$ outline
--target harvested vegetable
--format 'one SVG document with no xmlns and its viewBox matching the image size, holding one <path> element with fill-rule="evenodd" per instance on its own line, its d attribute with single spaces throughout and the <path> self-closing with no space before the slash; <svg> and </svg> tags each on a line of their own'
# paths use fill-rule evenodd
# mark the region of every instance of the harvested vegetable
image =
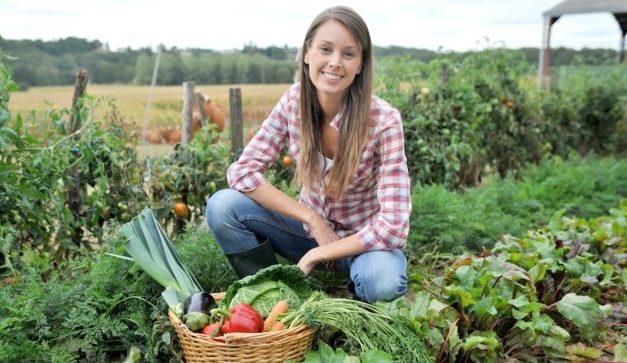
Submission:
<svg viewBox="0 0 627 363">
<path fill-rule="evenodd" d="M 267 317 L 264 322 L 264 331 L 270 331 L 273 327 L 277 321 L 276 320 L 279 314 L 283 314 L 287 312 L 288 308 L 288 304 L 287 300 L 281 300 L 274 306 Z"/>
<path fill-rule="evenodd" d="M 211 310 L 217 307 L 215 300 L 212 295 L 206 292 L 196 292 L 188 297 L 185 301 L 184 306 L 184 313 L 186 314 L 192 312 L 200 312 L 209 315 Z"/>
<path fill-rule="evenodd" d="M 215 314 L 224 316 L 221 332 L 225 334 L 237 332 L 250 333 L 259 333 L 263 331 L 264 321 L 260 313 L 250 305 L 246 304 L 240 304 L 231 308 L 229 312 L 217 309 L 214 310 Z"/>
<path fill-rule="evenodd" d="M 206 325 L 202 328 L 200 332 L 201 334 L 208 335 L 212 337 L 216 337 L 222 335 L 221 328 L 221 321 L 220 323 L 219 321 L 214 323 Z"/>
<path fill-rule="evenodd" d="M 280 321 L 276 321 L 269 330 L 270 331 L 280 331 L 285 329 L 286 328 L 284 324 Z"/>
<path fill-rule="evenodd" d="M 392 317 L 379 307 L 360 301 L 338 298 L 332 298 L 316 290 L 301 306 L 285 315 L 281 320 L 288 328 L 304 324 L 312 326 L 316 324 L 327 325 L 339 329 L 346 335 L 347 341 L 352 347 L 361 352 L 376 350 L 380 350 L 391 354 L 396 362 L 427 362 L 432 361 L 423 342 L 416 335 L 413 331 L 410 322 L 399 317 Z"/>
<path fill-rule="evenodd" d="M 309 291 L 309 285 L 304 274 L 301 269 L 294 265 L 281 265 L 277 264 L 258 271 L 256 274 L 245 277 L 233 283 L 228 289 L 223 300 L 220 303 L 220 309 L 225 310 L 241 303 L 250 304 L 264 316 L 268 316 L 272 308 L 281 300 L 287 300 L 290 307 L 294 308 L 299 306 Z"/>
<path fill-rule="evenodd" d="M 126 251 L 138 265 L 164 288 L 171 288 L 176 291 L 179 303 L 183 301 L 189 296 L 196 292 L 203 291 L 198 281 L 184 264 L 176 252 L 166 233 L 162 230 L 151 209 L 145 208 L 140 214 L 122 226 L 121 232 L 128 239 L 125 245 Z M 129 260 L 129 257 L 113 255 L 113 256 Z M 169 305 L 174 301 L 168 301 Z"/>
<path fill-rule="evenodd" d="M 208 292 L 197 292 L 186 298 L 184 305 L 184 316 L 183 320 L 190 330 L 197 330 L 202 328 L 211 321 L 210 316 L 211 310 L 217 307 L 217 305 L 213 297 Z"/>
<path fill-rule="evenodd" d="M 193 331 L 197 331 L 201 329 L 205 326 L 210 323 L 210 316 L 204 313 L 200 312 L 192 312 L 185 314 L 183 318 L 186 326 Z"/>
</svg>

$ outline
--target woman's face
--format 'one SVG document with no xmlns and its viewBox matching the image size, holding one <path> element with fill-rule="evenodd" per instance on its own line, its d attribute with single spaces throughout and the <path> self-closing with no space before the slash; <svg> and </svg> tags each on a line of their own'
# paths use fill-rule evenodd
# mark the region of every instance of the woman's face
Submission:
<svg viewBox="0 0 627 363">
<path fill-rule="evenodd" d="M 345 26 L 336 20 L 330 20 L 319 26 L 311 43 L 305 54 L 304 61 L 309 67 L 309 77 L 316 88 L 319 97 L 342 97 L 357 75 L 361 72 L 362 58 L 361 47 Z"/>
</svg>

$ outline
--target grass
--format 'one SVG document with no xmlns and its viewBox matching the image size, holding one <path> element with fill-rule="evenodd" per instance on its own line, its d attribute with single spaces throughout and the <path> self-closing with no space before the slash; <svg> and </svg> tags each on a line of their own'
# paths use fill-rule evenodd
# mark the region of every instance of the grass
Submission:
<svg viewBox="0 0 627 363">
<path fill-rule="evenodd" d="M 615 208 L 622 198 L 627 198 L 627 161 L 623 158 L 603 158 L 592 156 L 582 158 L 573 156 L 570 160 L 549 159 L 538 166 L 531 166 L 522 171 L 519 178 L 508 177 L 502 180 L 494 177 L 481 187 L 468 189 L 462 193 L 448 190 L 439 185 L 417 186 L 412 193 L 413 206 L 408 249 L 418 255 L 426 248 L 431 250 L 437 246 L 443 252 L 462 253 L 466 251 L 478 251 L 484 246 L 489 247 L 504 234 L 519 236 L 527 231 L 548 223 L 552 216 L 562 209 L 567 216 L 591 218 L 607 214 L 610 208 Z"/>
<path fill-rule="evenodd" d="M 228 122 L 230 112 L 229 101 L 229 89 L 237 87 L 241 89 L 244 123 L 250 127 L 255 127 L 265 119 L 281 96 L 290 85 L 286 84 L 246 84 L 242 85 L 197 85 L 196 90 L 208 96 L 226 113 Z M 30 113 L 45 114 L 50 108 L 61 109 L 70 107 L 73 94 L 73 86 L 51 86 L 47 87 L 31 87 L 26 91 L 13 93 L 8 106 L 12 113 L 26 115 Z M 141 128 L 144 122 L 146 111 L 146 106 L 150 91 L 150 86 L 112 84 L 108 85 L 88 85 L 87 93 L 93 96 L 99 96 L 112 98 L 121 114 L 131 123 Z M 163 126 L 179 126 L 181 118 L 181 107 L 182 86 L 156 86 L 153 92 L 151 110 L 149 116 L 148 127 Z"/>
</svg>

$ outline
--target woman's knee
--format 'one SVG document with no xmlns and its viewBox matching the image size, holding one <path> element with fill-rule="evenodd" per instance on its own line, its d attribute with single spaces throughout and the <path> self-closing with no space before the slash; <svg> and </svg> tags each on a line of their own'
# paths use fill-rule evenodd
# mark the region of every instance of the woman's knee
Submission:
<svg viewBox="0 0 627 363">
<path fill-rule="evenodd" d="M 361 255 L 366 258 L 359 261 L 359 256 L 355 261 L 356 265 L 351 268 L 351 277 L 355 285 L 355 291 L 358 297 L 368 302 L 383 301 L 388 301 L 393 300 L 404 295 L 407 289 L 406 260 L 401 251 L 397 250 L 393 251 L 375 251 L 367 253 L 370 256 Z"/>
<path fill-rule="evenodd" d="M 208 226 L 213 231 L 227 224 L 229 220 L 237 219 L 237 212 L 248 197 L 236 190 L 232 189 L 222 189 L 211 195 L 207 202 L 205 215 Z"/>
</svg>

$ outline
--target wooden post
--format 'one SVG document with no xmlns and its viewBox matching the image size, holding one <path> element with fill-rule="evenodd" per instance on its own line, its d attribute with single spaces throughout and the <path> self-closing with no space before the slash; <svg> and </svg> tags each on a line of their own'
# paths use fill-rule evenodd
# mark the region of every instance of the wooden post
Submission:
<svg viewBox="0 0 627 363">
<path fill-rule="evenodd" d="M 147 140 L 143 137 L 146 133 L 148 125 L 150 115 L 151 105 L 157 78 L 160 61 L 161 53 L 161 46 L 158 46 L 157 49 L 155 65 L 154 64 L 150 88 L 145 110 L 142 131 L 142 144 L 146 144 Z"/>
<path fill-rule="evenodd" d="M 234 160 L 238 159 L 243 150 L 243 124 L 242 111 L 241 92 L 240 88 L 230 88 L 229 92 L 230 108 L 230 117 L 231 139 L 231 150 Z"/>
<path fill-rule="evenodd" d="M 192 137 L 192 108 L 194 100 L 194 92 L 195 82 L 183 82 L 183 105 L 182 118 L 181 141 L 183 144 L 187 144 L 191 141 Z"/>
<path fill-rule="evenodd" d="M 449 77 L 449 68 L 447 64 L 442 64 L 440 71 L 439 77 L 441 82 L 444 83 L 448 83 Z"/>
<path fill-rule="evenodd" d="M 88 78 L 88 72 L 84 69 L 80 69 L 77 73 L 74 86 L 74 92 L 72 100 L 72 113 L 69 133 L 73 133 L 81 127 L 80 108 L 81 108 L 79 103 L 80 99 L 83 95 L 86 89 Z"/>
<path fill-rule="evenodd" d="M 82 240 L 83 232 L 82 226 L 79 222 L 81 215 L 81 208 L 83 200 L 83 186 L 81 180 L 81 175 L 79 165 L 75 165 L 66 173 L 67 197 L 67 205 L 73 216 L 74 223 L 71 224 L 68 231 L 71 239 L 76 246 L 80 246 Z M 81 99 L 85 92 L 88 79 L 88 72 L 81 68 L 77 73 L 74 88 L 74 92 L 72 100 L 72 113 L 70 118 L 69 133 L 72 134 L 81 128 L 81 114 L 82 103 Z M 72 159 L 74 160 L 80 157 L 80 150 L 76 149 L 72 149 L 73 154 Z"/>
<path fill-rule="evenodd" d="M 207 117 L 208 117 L 205 112 L 204 105 L 206 100 L 205 99 L 203 95 L 199 92 L 195 92 L 194 97 L 195 106 L 196 104 L 198 106 L 198 110 L 200 117 L 201 125 L 202 127 L 206 126 L 207 122 Z"/>
</svg>

